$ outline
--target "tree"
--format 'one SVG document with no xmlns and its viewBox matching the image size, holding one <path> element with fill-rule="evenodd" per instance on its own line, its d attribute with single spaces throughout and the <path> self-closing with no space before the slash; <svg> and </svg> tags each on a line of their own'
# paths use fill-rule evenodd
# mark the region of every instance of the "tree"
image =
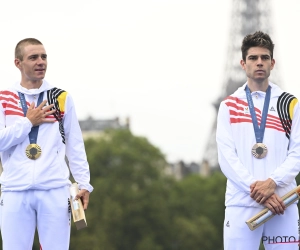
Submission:
<svg viewBox="0 0 300 250">
<path fill-rule="evenodd" d="M 222 249 L 223 241 L 223 226 L 225 206 L 224 202 L 226 183 L 226 179 L 222 173 L 216 172 L 210 178 L 205 178 L 198 175 L 193 175 L 189 176 L 177 183 L 176 187 L 173 189 L 171 205 L 171 209 L 173 213 L 175 224 L 177 229 L 175 233 L 174 238 L 178 240 L 177 244 L 178 250 L 185 249 Z"/>
<path fill-rule="evenodd" d="M 165 241 L 169 238 L 168 233 L 170 225 L 170 219 L 168 207 L 168 196 L 175 181 L 162 175 L 167 162 L 160 150 L 149 143 L 146 138 L 133 136 L 131 132 L 127 130 L 111 130 L 106 132 L 100 139 L 88 139 L 85 144 L 88 158 L 91 170 L 91 181 L 95 188 L 91 196 L 91 203 L 87 213 L 88 219 L 91 225 L 83 232 L 77 232 L 73 230 L 71 249 L 84 249 L 84 246 L 89 245 L 89 249 L 124 250 L 146 249 L 160 250 L 164 250 Z"/>
<path fill-rule="evenodd" d="M 134 136 L 129 130 L 112 130 L 105 132 L 103 136 L 97 139 L 89 139 L 85 143 L 91 170 L 92 183 L 95 189 L 91 195 L 91 202 L 87 214 L 89 226 L 83 231 L 73 230 L 71 238 L 71 250 L 84 249 L 94 250 L 98 249 L 113 250 L 172 250 L 203 249 L 210 250 L 222 249 L 222 237 L 224 213 L 224 199 L 226 178 L 220 173 L 215 173 L 211 178 L 203 178 L 196 175 L 192 175 L 181 181 L 177 181 L 173 178 L 167 177 L 164 173 L 164 169 L 167 163 L 163 155 L 158 148 L 150 144 L 146 138 Z"/>
</svg>

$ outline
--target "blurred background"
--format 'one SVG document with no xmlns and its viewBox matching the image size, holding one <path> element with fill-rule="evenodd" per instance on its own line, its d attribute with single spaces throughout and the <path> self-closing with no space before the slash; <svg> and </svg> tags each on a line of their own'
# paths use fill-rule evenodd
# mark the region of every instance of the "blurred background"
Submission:
<svg viewBox="0 0 300 250">
<path fill-rule="evenodd" d="M 0 61 L 1 89 L 6 88 L 19 79 L 19 73 L 14 64 L 14 47 L 20 39 L 34 37 L 42 41 L 48 54 L 48 68 L 46 79 L 52 84 L 69 92 L 74 98 L 91 168 L 92 182 L 95 188 L 87 215 L 89 227 L 81 231 L 73 230 L 70 249 L 137 250 L 222 249 L 222 230 L 224 207 L 225 180 L 218 167 L 214 137 L 216 113 L 220 100 L 246 81 L 243 73 L 239 67 L 241 56 L 239 49 L 243 36 L 258 30 L 269 32 L 275 44 L 274 56 L 276 63 L 271 80 L 299 98 L 300 92 L 297 72 L 298 66 L 300 35 L 298 31 L 300 4 L 299 0 L 213 0 L 209 1 L 189 0 L 116 0 L 56 1 L 14 0 L 0 2 L 0 18 L 1 32 Z"/>
</svg>

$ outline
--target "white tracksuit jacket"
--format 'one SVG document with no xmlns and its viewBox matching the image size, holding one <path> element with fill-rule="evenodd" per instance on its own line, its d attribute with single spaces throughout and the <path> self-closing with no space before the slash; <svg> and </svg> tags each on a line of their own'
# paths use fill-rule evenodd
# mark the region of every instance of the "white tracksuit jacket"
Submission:
<svg viewBox="0 0 300 250">
<path fill-rule="evenodd" d="M 263 142 L 267 146 L 268 150 L 267 156 L 262 159 L 257 159 L 252 155 L 251 150 L 256 142 L 253 125 L 250 112 L 247 101 L 245 89 L 246 83 L 234 93 L 221 102 L 218 115 L 216 137 L 218 148 L 218 159 L 222 171 L 227 178 L 227 183 L 225 205 L 232 206 L 263 207 L 250 197 L 250 185 L 257 180 L 265 180 L 269 178 L 273 179 L 277 185 L 276 192 L 280 197 L 296 187 L 295 178 L 300 170 L 300 113 L 298 100 L 293 96 L 283 91 L 275 84 L 269 82 L 271 89 L 271 95 Z M 251 93 L 258 122 L 260 124 L 265 97 L 265 92 L 257 91 Z"/>
<path fill-rule="evenodd" d="M 47 91 L 54 87 L 44 80 L 40 88 L 28 90 L 17 83 L 9 89 L 0 92 L 0 148 L 3 171 L 0 178 L 1 188 L 2 191 L 16 191 L 32 189 L 45 190 L 61 187 L 70 184 L 69 177 L 69 169 L 64 158 L 67 156 L 71 172 L 80 189 L 86 189 L 91 192 L 93 188 L 90 184 L 90 173 L 81 132 L 75 110 L 72 98 L 65 92 L 63 100 L 64 105 L 59 104 L 61 111 L 62 122 L 64 130 L 65 143 L 63 143 L 63 136 L 59 127 L 59 122 L 49 123 L 44 123 L 39 126 L 37 144 L 42 148 L 42 154 L 38 159 L 34 160 L 28 159 L 25 153 L 25 149 L 29 144 L 29 133 L 32 127 L 31 122 L 24 115 L 19 99 L 18 92 L 24 93 L 28 106 L 34 101 L 36 104 L 40 92 L 44 91 L 44 100 L 47 100 Z M 52 114 L 49 118 L 54 118 Z"/>
</svg>

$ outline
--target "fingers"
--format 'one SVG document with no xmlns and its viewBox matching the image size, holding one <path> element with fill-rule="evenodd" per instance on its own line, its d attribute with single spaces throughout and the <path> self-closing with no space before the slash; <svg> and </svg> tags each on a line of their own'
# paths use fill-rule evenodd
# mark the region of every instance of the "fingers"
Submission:
<svg viewBox="0 0 300 250">
<path fill-rule="evenodd" d="M 42 101 L 41 104 L 36 108 L 42 109 L 43 109 L 43 108 L 47 102 L 47 100 Z M 52 103 L 52 105 L 53 105 L 53 104 Z"/>
<path fill-rule="evenodd" d="M 256 196 L 256 192 L 252 190 L 251 194 L 250 195 L 250 196 L 252 199 L 257 200 L 258 196 L 257 194 Z"/>
<path fill-rule="evenodd" d="M 252 194 L 252 192 L 255 187 L 257 183 L 257 181 L 253 183 L 250 185 L 250 191 Z"/>
<path fill-rule="evenodd" d="M 55 109 L 51 109 L 54 107 L 54 104 L 48 105 L 49 106 L 44 106 L 47 102 L 47 100 L 45 100 L 36 108 L 34 108 L 34 102 L 30 104 L 30 106 L 27 111 L 26 117 L 30 120 L 33 126 L 35 126 L 39 125 L 43 123 L 53 123 L 57 120 L 54 118 L 48 118 L 46 117 L 53 114 L 57 111 Z"/>
<path fill-rule="evenodd" d="M 88 207 L 89 199 L 89 195 L 90 195 L 89 191 L 88 191 L 84 189 L 80 190 L 78 194 L 77 194 L 75 198 L 76 200 L 81 199 L 81 202 L 82 200 L 84 210 L 86 210 Z"/>
<path fill-rule="evenodd" d="M 255 199 L 257 203 L 262 204 L 265 202 L 266 202 L 267 198 L 263 197 L 260 197 L 259 195 L 259 197 Z"/>
<path fill-rule="evenodd" d="M 266 204 L 266 208 L 267 206 L 273 214 L 278 214 L 276 215 L 284 214 L 284 208 L 278 203 L 276 203 L 272 201 L 270 201 L 270 202 Z"/>
<path fill-rule="evenodd" d="M 54 109 L 49 111 L 48 111 L 44 113 L 44 117 L 46 117 L 55 113 L 57 111 Z"/>
<path fill-rule="evenodd" d="M 266 203 L 266 207 L 273 213 L 271 214 L 279 214 L 275 211 L 277 210 L 273 207 L 274 203 L 273 205 L 270 203 Z"/>
<path fill-rule="evenodd" d="M 85 195 L 82 200 L 83 202 L 83 207 L 85 211 L 88 207 L 89 200 L 88 197 L 87 199 Z"/>
<path fill-rule="evenodd" d="M 35 105 L 35 104 L 36 103 L 32 102 L 29 107 L 30 109 L 34 109 Z"/>
<path fill-rule="evenodd" d="M 42 110 L 45 112 L 49 111 L 50 112 L 49 110 L 54 107 L 54 104 L 52 104 L 45 106 L 47 102 L 47 100 L 45 100 L 36 108 Z M 50 111 L 53 113 L 55 112 L 55 110 L 55 109 Z M 52 112 L 53 110 L 54 112 Z"/>
<path fill-rule="evenodd" d="M 283 201 L 280 197 L 276 195 L 276 199 L 280 208 L 281 213 L 283 214 L 285 209 L 286 209 L 286 207 Z"/>
<path fill-rule="evenodd" d="M 275 194 L 274 193 L 276 186 L 275 182 L 271 179 L 268 179 L 264 181 L 258 181 L 250 185 L 251 190 L 250 197 L 257 201 L 258 202 L 260 202 L 262 198 L 264 198 L 263 202 L 273 194 Z M 255 187 L 254 185 L 255 183 Z"/>
<path fill-rule="evenodd" d="M 260 196 L 256 196 L 258 197 L 255 199 L 256 202 L 260 204 L 264 204 L 268 199 L 268 198 Z"/>
<path fill-rule="evenodd" d="M 75 197 L 76 200 L 80 198 L 84 195 L 85 190 L 83 189 L 82 191 L 81 189 Z"/>
<path fill-rule="evenodd" d="M 268 199 L 267 200 L 264 204 L 267 208 L 269 208 L 272 213 L 275 214 L 284 214 L 284 209 L 285 211 L 286 207 L 283 202 L 283 201 L 278 195 L 274 194 Z"/>
<path fill-rule="evenodd" d="M 250 195 L 251 198 L 255 200 L 260 199 L 263 197 L 262 193 L 261 193 L 257 187 L 257 186 L 253 188 L 252 189 Z"/>
</svg>

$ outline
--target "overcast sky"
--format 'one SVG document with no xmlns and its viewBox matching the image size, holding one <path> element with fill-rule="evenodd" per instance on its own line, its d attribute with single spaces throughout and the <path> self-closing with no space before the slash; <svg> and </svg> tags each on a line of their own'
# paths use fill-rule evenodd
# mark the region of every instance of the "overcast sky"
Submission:
<svg viewBox="0 0 300 250">
<path fill-rule="evenodd" d="M 132 132 L 136 135 L 146 137 L 166 155 L 169 161 L 201 162 L 212 124 L 216 115 L 211 103 L 220 95 L 226 61 L 230 60 L 227 56 L 227 47 L 230 40 L 229 36 L 231 0 L 87 0 L 83 1 L 69 0 L 52 1 L 14 0 L 0 2 L 0 19 L 1 35 L 0 60 L 1 90 L 19 80 L 20 74 L 13 64 L 14 56 L 14 47 L 19 40 L 29 37 L 35 37 L 42 41 L 48 54 L 48 70 L 46 78 L 50 83 L 69 92 L 74 98 L 79 120 L 92 116 L 96 119 L 107 119 L 119 116 L 122 122 L 129 116 Z M 280 64 L 280 75 L 284 89 L 300 98 L 299 76 L 300 38 L 299 26 L 300 20 L 300 0 L 270 0 L 273 12 L 272 24 L 274 30 L 275 58 Z"/>
</svg>

